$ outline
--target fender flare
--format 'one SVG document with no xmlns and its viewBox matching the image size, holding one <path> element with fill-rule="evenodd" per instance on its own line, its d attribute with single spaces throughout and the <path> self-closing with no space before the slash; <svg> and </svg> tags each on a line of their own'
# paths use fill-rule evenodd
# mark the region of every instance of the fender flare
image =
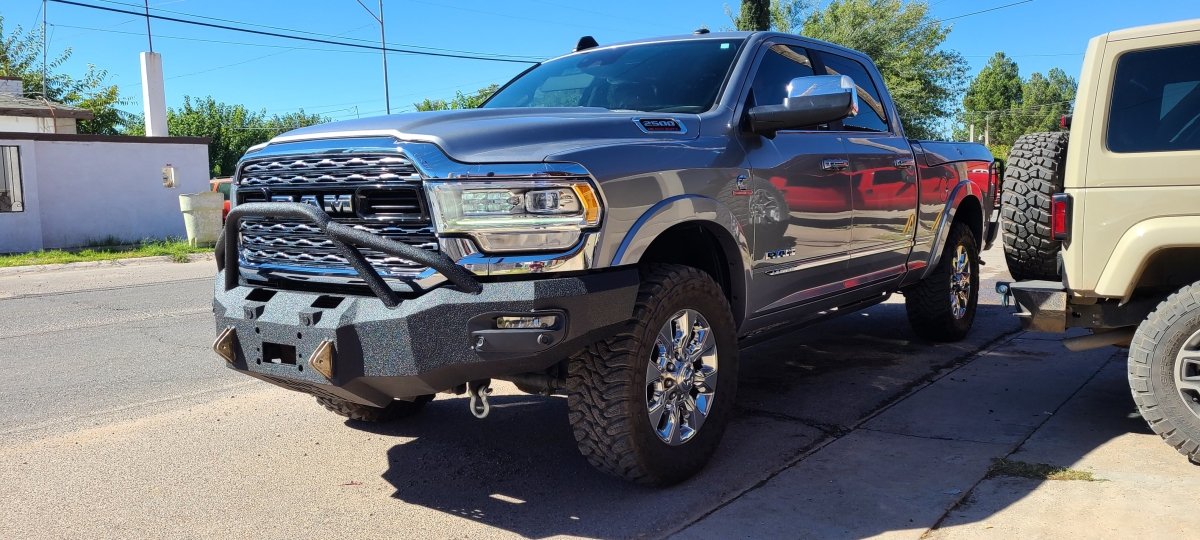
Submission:
<svg viewBox="0 0 1200 540">
<path fill-rule="evenodd" d="M 715 199 L 699 195 L 685 194 L 667 198 L 657 203 L 642 213 L 627 232 L 613 254 L 610 266 L 634 264 L 640 261 L 652 243 L 663 233 L 675 226 L 686 223 L 695 223 L 717 230 L 718 239 L 730 263 L 739 266 L 730 272 L 733 297 L 739 299 L 738 305 L 732 306 L 736 319 L 742 321 L 751 277 L 752 257 L 748 240 L 741 226 L 730 209 Z"/>
<path fill-rule="evenodd" d="M 982 211 L 981 196 L 978 189 L 972 181 L 963 179 L 952 189 L 947 198 L 946 205 L 935 220 L 933 242 L 930 247 L 930 255 L 927 266 L 922 274 L 922 279 L 930 274 L 940 261 L 944 246 L 949 236 L 951 226 L 955 219 L 957 211 L 963 202 L 970 197 L 975 199 L 976 203 L 980 205 L 981 213 L 981 219 L 977 230 L 984 231 L 986 223 L 986 216 Z"/>
<path fill-rule="evenodd" d="M 1137 282 L 1152 256 L 1163 249 L 1200 247 L 1200 240 L 1195 233 L 1200 227 L 1200 216 L 1172 216 L 1147 219 L 1132 226 L 1125 232 L 1115 246 L 1096 283 L 1094 293 L 1099 296 L 1121 298 L 1123 303 L 1129 301 L 1134 291 Z"/>
</svg>

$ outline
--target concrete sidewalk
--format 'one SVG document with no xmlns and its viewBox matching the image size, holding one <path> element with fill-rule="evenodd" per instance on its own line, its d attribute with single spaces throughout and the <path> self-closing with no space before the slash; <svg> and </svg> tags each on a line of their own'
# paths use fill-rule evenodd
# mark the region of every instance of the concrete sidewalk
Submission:
<svg viewBox="0 0 1200 540">
<path fill-rule="evenodd" d="M 1150 432 L 1137 413 L 1125 381 L 1125 351 L 1109 348 L 1070 354 L 1057 339 L 1026 333 L 992 348 L 857 425 L 852 431 L 820 448 L 806 458 L 676 534 L 681 538 L 848 538 L 881 537 L 909 538 L 1148 537 L 1184 537 L 1200 528 L 1200 514 L 1195 512 L 1200 471 Z M 1097 481 L 1043 480 L 1005 476 L 1009 471 L 992 465 L 998 459 L 1066 467 L 1093 475 Z"/>
</svg>

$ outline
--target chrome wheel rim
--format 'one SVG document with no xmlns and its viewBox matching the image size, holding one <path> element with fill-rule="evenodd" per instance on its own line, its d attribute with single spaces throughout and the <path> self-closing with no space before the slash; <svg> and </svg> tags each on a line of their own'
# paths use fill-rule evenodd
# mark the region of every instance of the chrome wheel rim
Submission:
<svg viewBox="0 0 1200 540">
<path fill-rule="evenodd" d="M 661 441 L 673 446 L 684 444 L 695 437 L 711 412 L 714 401 L 717 378 L 718 358 L 716 339 L 707 320 L 697 310 L 685 309 L 677 312 L 667 320 L 658 333 L 646 370 L 646 403 L 650 425 Z"/>
<path fill-rule="evenodd" d="M 950 291 L 949 296 L 951 312 L 955 320 L 959 320 L 965 317 L 969 306 L 972 287 L 971 280 L 971 264 L 968 252 L 965 246 L 959 245 L 951 262 Z"/>
<path fill-rule="evenodd" d="M 1177 354 L 1174 371 L 1176 388 L 1184 403 L 1195 416 L 1200 417 L 1200 330 L 1198 330 L 1185 341 Z"/>
</svg>

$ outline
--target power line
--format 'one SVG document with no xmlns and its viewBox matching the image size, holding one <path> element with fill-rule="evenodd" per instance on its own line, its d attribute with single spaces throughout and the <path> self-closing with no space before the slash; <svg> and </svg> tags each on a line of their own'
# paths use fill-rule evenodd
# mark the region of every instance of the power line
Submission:
<svg viewBox="0 0 1200 540">
<path fill-rule="evenodd" d="M 496 56 L 484 56 L 478 53 L 464 54 L 384 47 L 365 44 L 306 37 L 251 29 L 184 19 L 153 14 L 144 14 L 122 9 L 83 3 L 70 0 L 48 0 L 51 2 L 110 12 L 120 13 L 192 25 L 272 37 L 370 50 L 429 56 L 514 63 L 533 64 L 538 62 L 533 60 L 526 60 Z"/>
<path fill-rule="evenodd" d="M 999 6 L 968 13 L 932 21 L 935 23 L 939 23 L 985 13 L 1019 5 L 1032 2 L 1034 0 L 1023 0 Z"/>
<path fill-rule="evenodd" d="M 298 29 L 275 26 L 265 24 L 248 22 L 170 10 L 154 7 L 150 7 L 153 11 L 194 18 L 236 24 L 243 26 L 257 27 L 286 32 L 304 34 L 321 37 L 363 42 L 372 44 L 376 41 L 362 38 L 357 38 Z M 468 54 L 485 54 L 470 51 L 406 44 L 394 44 L 398 46 L 442 52 Z M 92 0 L 111 4 L 137 8 L 142 6 L 135 4 L 113 0 Z M 538 59 L 538 57 L 527 55 L 512 55 L 502 54 L 497 56 Z M 144 14 L 139 14 L 138 17 L 144 17 Z"/>
</svg>

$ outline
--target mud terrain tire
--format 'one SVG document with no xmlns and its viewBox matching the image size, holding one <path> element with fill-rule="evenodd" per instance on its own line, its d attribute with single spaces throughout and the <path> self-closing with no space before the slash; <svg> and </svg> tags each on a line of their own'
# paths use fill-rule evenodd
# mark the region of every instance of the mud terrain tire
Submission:
<svg viewBox="0 0 1200 540">
<path fill-rule="evenodd" d="M 569 419 L 580 451 L 597 469 L 637 483 L 662 486 L 677 483 L 698 472 L 714 453 L 733 411 L 737 382 L 738 353 L 734 320 L 723 291 L 709 275 L 695 268 L 678 265 L 648 265 L 642 269 L 642 283 L 632 317 L 615 336 L 592 344 L 570 359 L 567 380 Z M 693 423 L 680 409 L 665 405 L 656 382 L 662 380 L 663 364 L 670 370 L 681 370 L 690 365 L 699 373 L 706 362 L 717 367 L 695 383 L 677 384 L 668 396 L 690 395 L 692 410 L 702 399 L 697 393 L 711 379 L 713 394 L 703 400 L 710 407 L 702 422 Z M 659 343 L 697 343 L 685 350 L 697 351 L 694 361 L 680 361 L 694 355 L 671 356 L 669 348 L 659 348 Z M 690 340 L 677 337 L 667 341 L 666 329 L 687 327 Z M 684 424 L 697 426 L 691 436 L 681 441 L 668 434 L 685 433 Z M 673 423 L 676 429 L 663 436 L 663 426 L 679 418 L 684 419 Z M 660 411 L 657 425 L 651 418 L 652 410 Z M 669 363 L 659 360 L 670 357 L 676 359 Z M 700 315 L 680 317 L 685 312 Z M 697 330 L 707 323 L 707 331 Z M 703 340 L 711 336 L 712 343 Z"/>
<path fill-rule="evenodd" d="M 1028 134 L 1018 138 L 1012 147 L 1005 167 L 1001 212 L 1005 258 L 1013 280 L 1061 280 L 1058 258 L 1062 243 L 1053 239 L 1051 233 L 1051 199 L 1054 193 L 1063 192 L 1065 164 L 1069 132 Z"/>
<path fill-rule="evenodd" d="M 433 399 L 433 395 L 423 395 L 416 398 L 412 401 L 395 400 L 386 407 L 375 407 L 327 397 L 317 396 L 316 401 L 330 411 L 352 420 L 376 423 L 394 421 L 413 416 L 423 410 L 424 406 Z"/>
<path fill-rule="evenodd" d="M 1151 428 L 1171 446 L 1195 463 L 1200 464 L 1200 281 L 1183 288 L 1168 297 L 1139 325 L 1129 350 L 1128 377 L 1133 396 L 1141 414 Z"/>
</svg>

